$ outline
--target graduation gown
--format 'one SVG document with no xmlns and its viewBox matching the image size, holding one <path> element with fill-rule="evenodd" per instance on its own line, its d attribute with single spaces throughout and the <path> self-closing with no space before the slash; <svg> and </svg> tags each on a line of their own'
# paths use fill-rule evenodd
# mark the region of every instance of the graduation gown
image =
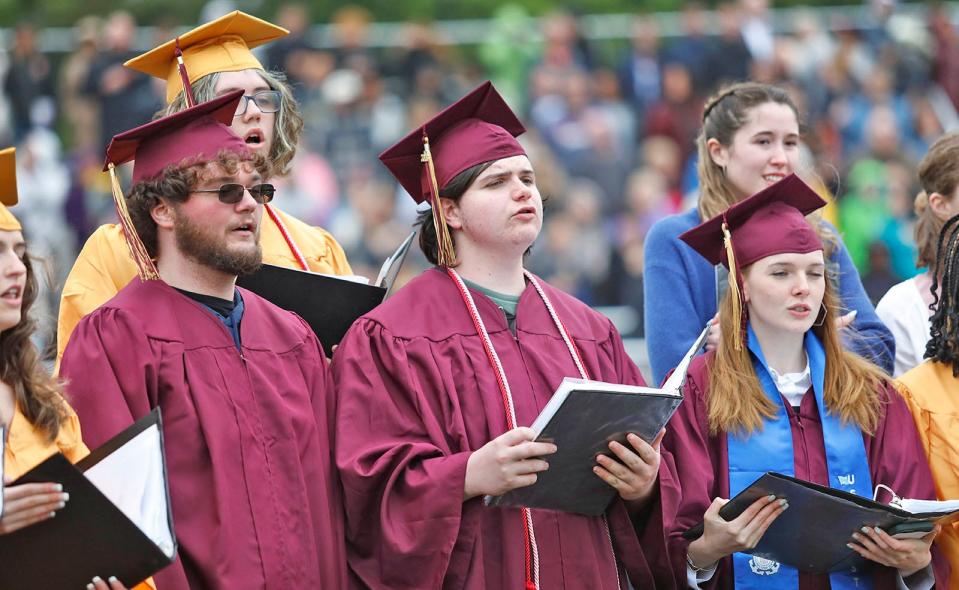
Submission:
<svg viewBox="0 0 959 590">
<path fill-rule="evenodd" d="M 318 340 L 303 320 L 240 288 L 246 309 L 240 325 L 242 351 L 238 350 L 224 324 L 207 309 L 161 281 L 134 280 L 110 301 L 80 321 L 64 356 L 61 373 L 69 382 L 68 392 L 90 445 L 97 446 L 157 406 L 161 407 L 175 532 L 180 545 L 177 561 L 154 577 L 162 590 L 249 588 L 343 588 L 346 582 L 340 490 L 331 456 L 332 403 L 327 366 Z"/>
<path fill-rule="evenodd" d="M 384 589 L 517 589 L 524 585 L 524 531 L 521 510 L 485 507 L 480 497 L 463 502 L 466 467 L 470 454 L 506 430 L 506 417 L 496 377 L 457 288 L 445 272 L 435 268 L 425 272 L 353 325 L 334 355 L 332 366 L 337 398 L 336 459 L 344 487 L 351 586 Z M 622 501 L 617 498 L 607 513 L 609 535 L 602 518 L 533 509 L 542 589 L 602 589 L 626 588 L 626 575 L 636 588 L 672 588 L 666 568 L 663 583 L 657 586 L 636 530 Z M 482 293 L 471 291 L 510 383 L 518 425 L 530 425 L 565 376 L 580 376 L 566 347 L 536 290 L 528 284 L 518 303 L 514 337 L 501 310 Z M 544 288 L 579 349 L 592 379 L 642 385 L 641 374 L 625 353 L 621 339 L 608 320 L 571 297 L 542 282 Z M 650 527 L 653 538 L 642 543 L 666 545 L 661 527 Z"/>
<path fill-rule="evenodd" d="M 937 496 L 940 500 L 959 499 L 959 424 L 955 421 L 959 412 L 959 380 L 952 375 L 952 365 L 927 360 L 920 365 L 900 376 L 899 381 L 903 395 L 910 408 L 934 478 Z M 944 527 L 936 542 L 952 566 L 952 575 L 949 588 L 959 588 L 959 523 L 952 523 Z"/>
<path fill-rule="evenodd" d="M 107 224 L 99 227 L 84 244 L 64 285 L 59 309 L 58 324 L 58 363 L 77 323 L 86 315 L 110 299 L 137 275 L 137 269 L 130 255 L 119 224 Z M 342 248 L 330 234 L 321 228 L 309 225 L 273 207 L 274 211 L 284 224 L 291 237 L 306 259 L 310 271 L 327 274 L 348 275 L 352 272 Z M 276 224 L 264 212 L 260 239 L 265 263 L 291 268 L 301 268 Z"/>
<path fill-rule="evenodd" d="M 663 445 L 669 455 L 670 467 L 682 488 L 682 494 L 663 494 L 664 521 L 669 523 L 669 549 L 676 578 L 685 585 L 687 543 L 680 534 L 700 521 L 715 497 L 729 498 L 727 433 L 710 436 L 707 422 L 706 389 L 708 385 L 707 363 L 714 357 L 714 352 L 695 358 L 689 368 L 684 402 L 669 423 Z M 869 469 L 874 485 L 882 483 L 896 491 L 900 496 L 919 499 L 933 499 L 935 494 L 930 473 L 908 409 L 903 399 L 890 387 L 881 391 L 884 413 L 874 437 L 863 434 Z M 793 439 L 795 477 L 828 486 L 828 473 L 822 426 L 811 387 L 802 400 L 798 413 L 785 401 Z M 732 557 L 721 559 L 713 577 L 702 588 L 734 589 Z M 898 576 L 896 570 L 877 565 L 873 577 L 875 590 L 895 589 Z M 800 590 L 828 589 L 829 576 L 819 576 L 800 572 Z M 937 581 L 944 589 L 948 576 L 948 566 L 933 546 L 934 569 Z"/>
</svg>

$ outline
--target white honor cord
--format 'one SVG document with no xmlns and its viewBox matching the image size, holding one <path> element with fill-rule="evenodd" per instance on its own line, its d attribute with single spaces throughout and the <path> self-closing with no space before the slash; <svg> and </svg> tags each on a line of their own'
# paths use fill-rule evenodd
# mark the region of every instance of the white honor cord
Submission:
<svg viewBox="0 0 959 590">
<path fill-rule="evenodd" d="M 486 342 L 496 369 L 499 373 L 507 395 L 512 424 L 517 424 L 511 391 L 499 358 L 493 346 L 485 325 L 479 313 L 471 294 L 464 284 L 462 279 L 454 269 L 449 268 L 450 274 L 457 281 L 470 309 L 470 313 L 475 317 L 480 328 L 480 336 Z M 547 309 L 565 344 L 582 379 L 590 379 L 582 363 L 580 356 L 567 331 L 558 316 L 550 300 L 534 275 L 528 271 L 524 270 L 524 274 L 536 290 Z M 529 529 L 534 561 L 534 580 L 536 587 L 540 589 L 539 576 L 539 559 L 530 510 L 524 509 Z M 617 588 L 622 588 L 611 535 L 606 517 L 604 514 L 602 520 L 613 558 L 614 569 L 617 579 Z"/>
</svg>

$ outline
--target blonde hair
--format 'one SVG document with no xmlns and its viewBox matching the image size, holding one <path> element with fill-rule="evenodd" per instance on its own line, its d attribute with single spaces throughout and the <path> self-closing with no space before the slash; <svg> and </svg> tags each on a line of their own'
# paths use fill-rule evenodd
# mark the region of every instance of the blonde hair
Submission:
<svg viewBox="0 0 959 590">
<path fill-rule="evenodd" d="M 914 230 L 914 238 L 918 248 L 916 267 L 930 267 L 935 265 L 939 235 L 944 225 L 944 220 L 940 219 L 929 205 L 929 194 L 937 193 L 950 202 L 959 184 L 959 133 L 952 132 L 944 135 L 934 142 L 920 163 L 918 169 L 918 178 L 922 191 L 915 197 L 914 208 L 917 220 Z"/>
<path fill-rule="evenodd" d="M 286 175 L 289 171 L 291 163 L 295 155 L 304 123 L 290 86 L 286 83 L 285 75 L 279 72 L 270 72 L 260 69 L 254 69 L 272 90 L 280 91 L 281 97 L 281 105 L 275 119 L 272 145 L 268 156 L 271 166 L 269 177 Z M 192 87 L 195 100 L 199 103 L 211 100 L 216 97 L 215 87 L 220 75 L 218 71 L 193 81 Z M 184 110 L 187 106 L 185 96 L 181 90 L 167 107 L 163 115 L 169 115 Z"/>
<path fill-rule="evenodd" d="M 729 290 L 721 301 L 720 312 L 721 339 L 715 354 L 708 362 L 709 378 L 707 401 L 707 417 L 710 433 L 714 435 L 725 432 L 749 435 L 762 429 L 764 419 L 776 417 L 777 408 L 766 396 L 755 372 L 749 350 L 745 345 L 737 351 L 732 339 L 742 326 L 735 325 L 733 307 L 736 303 Z M 879 368 L 844 348 L 834 320 L 840 315 L 837 297 L 826 275 L 823 303 L 827 311 L 821 326 L 814 326 L 812 330 L 824 347 L 826 360 L 823 397 L 827 410 L 839 417 L 843 423 L 852 423 L 868 434 L 874 434 L 882 415 L 879 389 L 888 381 L 888 376 Z"/>
</svg>

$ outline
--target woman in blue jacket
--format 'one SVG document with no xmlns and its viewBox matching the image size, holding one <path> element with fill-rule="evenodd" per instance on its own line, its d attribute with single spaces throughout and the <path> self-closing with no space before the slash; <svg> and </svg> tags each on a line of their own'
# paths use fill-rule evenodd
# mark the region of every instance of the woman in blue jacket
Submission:
<svg viewBox="0 0 959 590">
<path fill-rule="evenodd" d="M 675 366 L 706 323 L 714 320 L 717 312 L 717 276 L 725 276 L 677 238 L 680 234 L 717 215 L 732 205 L 797 171 L 800 158 L 800 130 L 798 109 L 785 90 L 769 85 L 747 82 L 726 87 L 706 103 L 702 130 L 697 140 L 700 195 L 697 207 L 687 212 L 665 218 L 654 225 L 645 241 L 645 319 L 647 343 L 654 381 L 658 383 Z M 863 288 L 859 276 L 837 231 L 832 225 L 813 214 L 812 218 L 824 243 L 833 284 L 837 283 L 844 315 L 836 320 L 849 348 L 888 371 L 892 370 L 894 355 L 894 338 L 878 317 Z M 714 348 L 719 339 L 719 323 L 714 322 L 707 348 Z"/>
</svg>

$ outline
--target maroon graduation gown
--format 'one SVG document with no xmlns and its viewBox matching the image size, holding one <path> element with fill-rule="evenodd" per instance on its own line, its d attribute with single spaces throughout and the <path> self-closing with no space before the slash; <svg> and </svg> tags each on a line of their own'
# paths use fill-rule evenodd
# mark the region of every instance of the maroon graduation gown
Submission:
<svg viewBox="0 0 959 590">
<path fill-rule="evenodd" d="M 263 588 L 342 588 L 347 584 L 341 496 L 331 453 L 333 402 L 327 365 L 315 335 L 301 319 L 276 307 L 250 292 L 240 289 L 246 307 L 241 323 L 242 353 L 238 351 L 227 328 L 209 310 L 160 281 L 142 282 L 136 278 L 113 299 L 79 322 L 63 358 L 61 375 L 69 381 L 68 394 L 81 422 L 85 441 L 93 449 L 157 406 L 161 407 L 175 531 L 179 542 L 178 561 L 154 577 L 159 590 Z"/>
<path fill-rule="evenodd" d="M 462 502 L 467 461 L 471 453 L 506 430 L 505 410 L 495 375 L 457 288 L 445 272 L 431 268 L 353 326 L 334 355 L 332 368 L 337 395 L 336 459 L 344 486 L 351 583 L 357 587 L 408 589 L 521 589 L 524 584 L 524 535 L 520 509 L 485 508 L 481 497 Z M 616 589 L 617 573 L 625 589 L 627 572 L 635 588 L 653 588 L 655 583 L 636 532 L 622 502 L 617 499 L 607 513 L 610 536 L 601 517 L 533 510 L 534 529 L 539 552 L 542 589 Z M 518 304 L 515 339 L 497 305 L 476 290 L 471 291 L 509 381 L 519 425 L 530 425 L 565 376 L 580 376 L 564 343 L 537 292 L 528 284 Z M 580 351 L 592 379 L 642 385 L 642 377 L 624 351 L 620 337 L 607 319 L 568 295 L 542 284 Z M 661 527 L 651 527 L 660 537 L 642 541 L 666 546 Z M 663 568 L 665 584 L 656 588 L 673 587 L 667 568 Z"/>
<path fill-rule="evenodd" d="M 707 422 L 706 389 L 708 385 L 707 359 L 714 357 L 712 353 L 695 358 L 689 369 L 685 400 L 669 423 L 663 445 L 670 464 L 667 477 L 675 476 L 681 484 L 682 494 L 663 492 L 662 519 L 669 524 L 669 549 L 676 578 L 685 586 L 687 542 L 681 536 L 682 532 L 701 521 L 706 510 L 715 497 L 729 498 L 728 458 L 726 433 L 710 436 Z M 931 475 L 910 413 L 903 399 L 890 387 L 882 391 L 884 415 L 874 436 L 863 435 L 873 485 L 884 483 L 904 498 L 936 499 Z M 798 413 L 785 401 L 793 439 L 795 477 L 828 486 L 828 474 L 822 427 L 812 389 L 803 397 Z M 701 585 L 705 588 L 734 589 L 732 559 L 728 557 L 720 561 L 716 572 L 710 582 Z M 877 566 L 873 577 L 875 590 L 895 589 L 897 574 L 892 568 Z M 800 590 L 829 589 L 829 577 L 800 573 Z M 948 565 L 933 546 L 935 576 L 939 587 L 945 588 L 948 578 Z M 675 489 L 675 480 L 662 486 Z"/>
</svg>

